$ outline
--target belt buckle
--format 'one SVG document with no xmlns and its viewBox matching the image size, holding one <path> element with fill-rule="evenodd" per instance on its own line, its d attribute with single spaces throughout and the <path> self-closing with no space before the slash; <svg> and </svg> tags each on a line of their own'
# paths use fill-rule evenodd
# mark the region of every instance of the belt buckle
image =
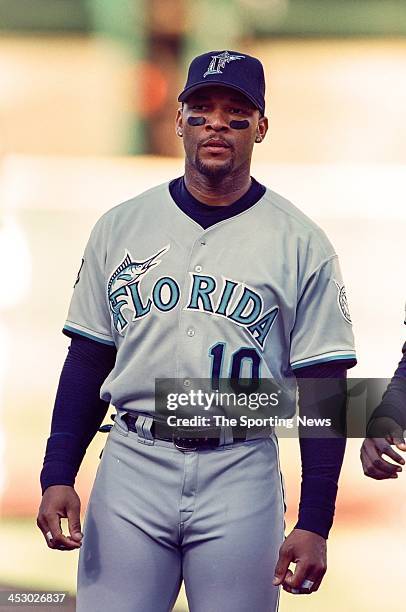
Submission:
<svg viewBox="0 0 406 612">
<path fill-rule="evenodd" d="M 213 439 L 209 437 L 194 437 L 190 438 L 177 435 L 176 429 L 172 434 L 173 443 L 177 449 L 184 452 L 187 451 L 195 451 L 201 448 L 215 448 L 219 446 L 219 438 Z M 216 444 L 210 442 L 216 440 L 218 444 Z"/>
<path fill-rule="evenodd" d="M 176 448 L 182 452 L 187 451 L 196 451 L 199 445 L 195 442 L 201 438 L 184 438 L 177 435 L 173 431 L 173 443 Z"/>
</svg>

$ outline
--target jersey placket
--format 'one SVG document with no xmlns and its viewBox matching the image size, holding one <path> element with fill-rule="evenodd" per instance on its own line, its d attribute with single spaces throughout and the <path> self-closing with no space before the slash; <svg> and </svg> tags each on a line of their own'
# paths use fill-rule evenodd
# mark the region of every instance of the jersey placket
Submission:
<svg viewBox="0 0 406 612">
<path fill-rule="evenodd" d="M 204 342 L 205 338 L 204 327 L 208 322 L 203 320 L 208 317 L 206 313 L 191 311 L 187 309 L 191 297 L 192 277 L 193 274 L 204 274 L 204 270 L 207 244 L 206 232 L 203 232 L 195 241 L 190 251 L 183 285 L 181 309 L 179 315 L 179 334 L 177 346 L 177 366 L 176 370 L 178 378 L 183 379 L 183 385 L 186 391 L 191 385 L 191 378 L 198 378 L 204 376 L 206 369 L 202 361 L 204 349 Z"/>
</svg>

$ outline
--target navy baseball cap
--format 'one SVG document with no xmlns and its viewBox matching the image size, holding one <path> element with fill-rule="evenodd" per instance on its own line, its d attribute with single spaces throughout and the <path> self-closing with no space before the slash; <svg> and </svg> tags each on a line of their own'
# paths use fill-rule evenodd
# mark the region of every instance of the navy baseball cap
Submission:
<svg viewBox="0 0 406 612">
<path fill-rule="evenodd" d="M 245 95 L 264 116 L 265 108 L 265 80 L 263 66 L 259 60 L 247 54 L 225 50 L 223 51 L 213 51 L 200 55 L 193 59 L 189 67 L 187 80 L 184 88 L 178 98 L 181 102 L 185 101 L 190 94 L 201 88 L 213 85 L 223 85 L 234 89 Z"/>
</svg>

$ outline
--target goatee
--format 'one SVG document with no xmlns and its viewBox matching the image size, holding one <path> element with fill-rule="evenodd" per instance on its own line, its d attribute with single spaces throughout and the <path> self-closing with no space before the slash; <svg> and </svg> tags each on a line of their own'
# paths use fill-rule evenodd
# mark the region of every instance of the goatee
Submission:
<svg viewBox="0 0 406 612">
<path fill-rule="evenodd" d="M 226 176 L 230 174 L 233 168 L 234 162 L 232 158 L 222 165 L 218 166 L 205 164 L 202 160 L 197 153 L 195 159 L 195 166 L 198 171 L 205 176 L 213 180 L 220 180 Z"/>
</svg>

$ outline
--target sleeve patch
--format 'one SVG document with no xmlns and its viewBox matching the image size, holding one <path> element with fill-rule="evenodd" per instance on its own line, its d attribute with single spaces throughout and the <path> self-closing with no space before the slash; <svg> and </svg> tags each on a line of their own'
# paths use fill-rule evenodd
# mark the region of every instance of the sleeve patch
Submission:
<svg viewBox="0 0 406 612">
<path fill-rule="evenodd" d="M 345 287 L 344 285 L 339 283 L 338 281 L 334 280 L 338 292 L 337 297 L 337 302 L 340 312 L 343 317 L 347 322 L 347 323 L 352 324 L 348 303 Z"/>
<path fill-rule="evenodd" d="M 77 274 L 76 280 L 74 284 L 73 289 L 75 288 L 78 283 L 80 279 L 80 274 L 82 270 L 84 263 L 85 259 L 83 258 L 82 258 L 80 267 Z"/>
</svg>

